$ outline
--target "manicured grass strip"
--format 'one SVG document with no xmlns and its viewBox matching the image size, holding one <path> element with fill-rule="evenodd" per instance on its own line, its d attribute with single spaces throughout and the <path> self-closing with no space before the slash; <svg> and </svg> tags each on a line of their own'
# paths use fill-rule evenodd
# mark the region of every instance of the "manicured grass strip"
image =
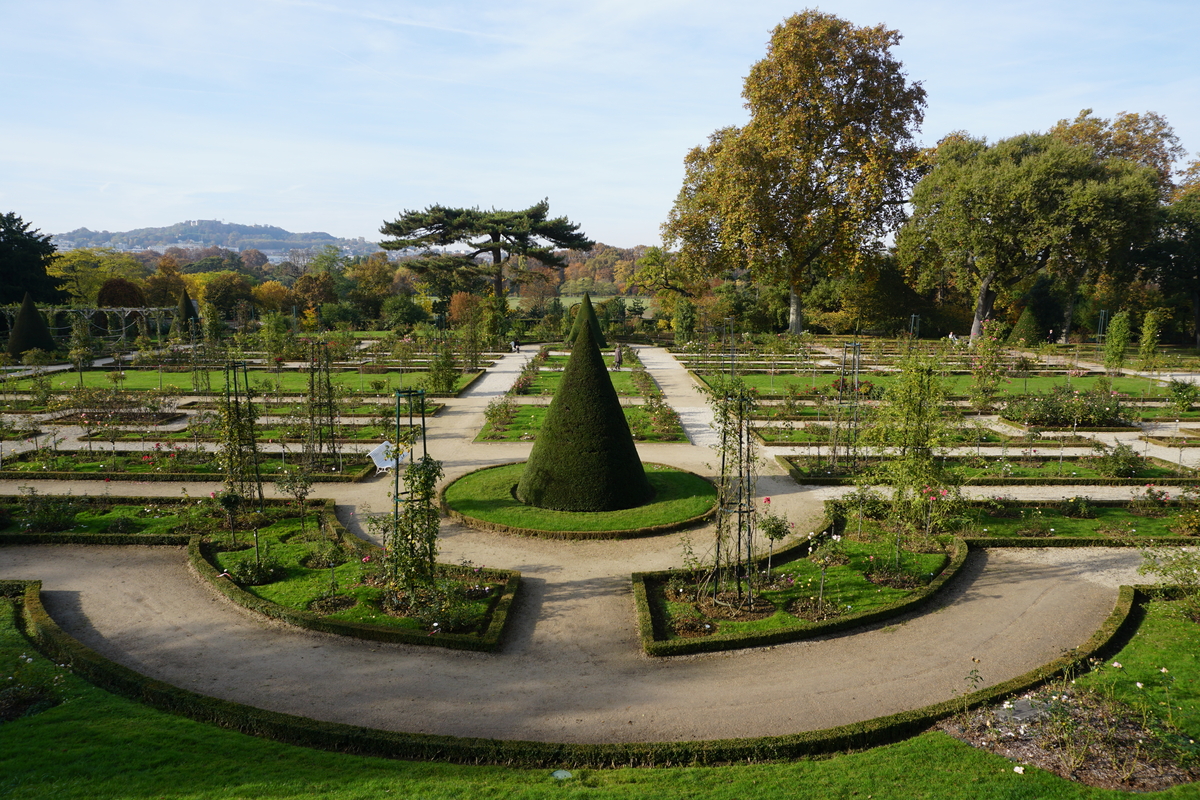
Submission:
<svg viewBox="0 0 1200 800">
<path fill-rule="evenodd" d="M 202 479 L 217 479 L 223 475 L 209 453 L 203 462 L 179 463 L 179 457 L 172 458 L 169 453 L 155 454 L 137 451 L 113 452 L 76 450 L 59 452 L 48 461 L 38 461 L 33 453 L 27 452 L 5 459 L 0 479 L 17 479 L 147 481 L 184 481 Z M 375 472 L 373 464 L 362 465 L 360 454 L 347 454 L 344 459 L 344 469 L 316 472 L 311 476 L 314 482 L 360 482 Z M 288 463 L 282 458 L 266 455 L 260 460 L 260 472 L 265 482 L 282 472 Z"/>
<path fill-rule="evenodd" d="M 374 380 L 386 380 L 390 387 L 382 393 L 387 394 L 397 388 L 421 388 L 427 385 L 428 373 L 423 371 L 391 371 L 384 373 L 362 373 L 354 371 L 331 371 L 331 380 L 336 386 L 371 394 L 370 382 Z M 119 388 L 129 391 L 157 390 L 160 385 L 184 392 L 197 391 L 190 370 L 158 372 L 152 369 L 124 368 L 125 378 Z M 277 373 L 269 370 L 250 370 L 248 374 L 256 392 L 265 384 L 269 384 L 272 391 L 291 393 L 306 393 L 308 389 L 309 375 L 296 369 L 287 369 Z M 84 388 L 111 388 L 115 385 L 110 377 L 114 370 L 88 370 L 83 373 Z M 69 392 L 79 388 L 79 375 L 74 372 L 61 372 L 51 374 L 52 392 Z M 209 392 L 220 392 L 224 390 L 224 372 L 220 370 L 209 370 Z M 25 391 L 32 389 L 32 380 L 27 378 L 13 381 L 8 390 Z M 460 391 L 472 382 L 480 372 L 459 376 L 454 391 Z"/>
<path fill-rule="evenodd" d="M 636 508 L 607 512 L 560 512 L 525 505 L 516 500 L 512 492 L 524 467 L 524 462 L 482 469 L 462 477 L 442 490 L 442 507 L 454 518 L 474 527 L 555 538 L 625 538 L 655 534 L 698 524 L 715 509 L 715 490 L 711 483 L 697 475 L 661 465 L 645 464 L 646 474 L 657 492 L 653 502 Z"/>
<path fill-rule="evenodd" d="M 549 406 L 522 404 L 517 406 L 517 410 L 512 422 L 503 431 L 496 433 L 490 423 L 486 423 L 475 441 L 479 442 L 498 441 L 510 442 L 535 440 L 542 426 Z M 623 406 L 622 409 L 635 440 L 651 442 L 687 442 L 686 435 L 680 425 L 675 425 L 672 430 L 661 433 L 654 430 L 646 412 L 641 406 Z"/>
<path fill-rule="evenodd" d="M 772 375 L 761 372 L 739 372 L 739 377 L 764 396 L 786 396 L 790 385 L 802 394 L 828 391 L 830 386 L 841 377 L 839 372 L 818 372 L 814 375 L 805 369 L 789 375 L 782 368 L 778 374 Z M 1000 387 L 997 394 L 1003 397 L 1027 394 L 1044 394 L 1059 386 L 1068 386 L 1081 392 L 1093 388 L 1097 380 L 1105 376 L 1092 375 L 1080 377 L 1032 375 L 1028 378 L 1014 377 Z M 1161 381 L 1156 380 L 1149 390 L 1146 379 L 1123 376 L 1111 378 L 1113 390 L 1137 399 L 1144 397 L 1166 397 Z M 945 389 L 951 396 L 965 396 L 972 385 L 973 377 L 965 374 L 951 374 L 944 378 Z M 860 385 L 866 381 L 876 387 L 886 387 L 895 377 L 895 372 L 862 372 L 859 376 Z M 698 375 L 699 379 L 706 382 L 705 375 Z"/>
</svg>

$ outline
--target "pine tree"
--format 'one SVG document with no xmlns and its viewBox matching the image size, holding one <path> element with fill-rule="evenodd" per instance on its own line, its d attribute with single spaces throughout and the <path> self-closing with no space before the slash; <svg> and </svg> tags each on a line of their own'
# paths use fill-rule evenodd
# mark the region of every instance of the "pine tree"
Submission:
<svg viewBox="0 0 1200 800">
<path fill-rule="evenodd" d="M 583 326 L 517 488 L 517 498 L 528 505 L 566 511 L 606 511 L 634 507 L 651 500 L 654 491 L 647 478 L 618 398 L 590 326 Z"/>
</svg>

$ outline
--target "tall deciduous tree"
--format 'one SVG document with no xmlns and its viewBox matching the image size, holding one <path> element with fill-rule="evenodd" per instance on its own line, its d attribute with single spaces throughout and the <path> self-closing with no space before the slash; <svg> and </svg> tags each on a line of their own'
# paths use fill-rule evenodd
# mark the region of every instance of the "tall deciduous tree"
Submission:
<svg viewBox="0 0 1200 800">
<path fill-rule="evenodd" d="M 46 303 L 60 302 L 63 298 L 62 281 L 48 274 L 47 270 L 57 250 L 49 235 L 41 234 L 39 230 L 34 229 L 13 211 L 0 215 L 0 271 L 5 277 L 0 283 L 0 304 L 11 304 L 21 302 L 27 293 L 36 301 Z"/>
<path fill-rule="evenodd" d="M 507 297 L 505 275 L 516 281 L 538 279 L 528 260 L 558 268 L 566 267 L 566 260 L 556 253 L 556 249 L 588 250 L 595 244 L 566 217 L 549 218 L 549 200 L 544 200 L 526 209 L 514 211 L 453 208 L 434 204 L 422 211 L 407 210 L 397 219 L 381 226 L 381 233 L 394 238 L 379 243 L 384 249 L 397 250 L 465 245 L 469 251 L 455 255 L 436 255 L 407 261 L 405 265 L 419 274 L 450 270 L 486 275 L 491 282 L 494 298 Z M 488 257 L 488 263 L 480 264 L 476 259 L 481 256 Z"/>
<path fill-rule="evenodd" d="M 1200 160 L 1196 160 L 1184 174 L 1185 180 L 1178 188 L 1173 202 L 1161 209 L 1161 223 L 1158 237 L 1148 252 L 1148 258 L 1154 277 L 1166 292 L 1185 296 L 1191 311 L 1191 325 L 1196 346 L 1200 348 Z"/>
<path fill-rule="evenodd" d="M 919 83 L 909 82 L 890 50 L 900 41 L 900 34 L 881 25 L 861 29 L 833 15 L 810 10 L 792 16 L 774 30 L 766 57 L 753 66 L 742 90 L 752 119 L 745 127 L 717 130 L 706 147 L 693 150 L 687 157 L 684 185 L 663 230 L 668 246 L 680 245 L 680 267 L 700 272 L 720 271 L 732 264 L 749 266 L 756 279 L 781 281 L 792 289 L 791 330 L 800 331 L 798 294 L 816 274 L 854 268 L 864 247 L 903 222 L 902 206 L 916 178 L 914 133 L 924 117 L 925 93 Z"/>
<path fill-rule="evenodd" d="M 1173 128 L 1163 116 L 1154 112 L 1144 114 L 1121 112 L 1113 119 L 1103 119 L 1094 115 L 1091 109 L 1083 109 L 1073 121 L 1061 120 L 1048 132 L 1069 143 L 1089 145 L 1102 158 L 1122 158 L 1154 169 L 1158 177 L 1158 184 L 1163 197 L 1168 197 L 1173 187 L 1172 176 L 1174 162 L 1184 156 L 1185 152 Z"/>
<path fill-rule="evenodd" d="M 897 238 L 902 261 L 923 287 L 948 284 L 976 299 L 971 338 L 978 337 L 998 298 L 1014 291 L 1043 270 L 1080 275 L 1086 265 L 1112 266 L 1152 233 L 1158 191 L 1155 171 L 1121 158 L 1102 159 L 1090 145 L 1073 145 L 1051 135 L 1025 134 L 988 145 L 986 141 L 955 133 L 942 141 L 931 156 L 933 168 L 919 183 L 913 195 L 913 216 Z"/>
</svg>

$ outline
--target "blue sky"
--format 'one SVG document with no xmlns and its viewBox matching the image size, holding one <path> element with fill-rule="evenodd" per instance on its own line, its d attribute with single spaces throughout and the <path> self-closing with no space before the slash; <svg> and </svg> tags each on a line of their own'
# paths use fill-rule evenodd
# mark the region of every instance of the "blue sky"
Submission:
<svg viewBox="0 0 1200 800">
<path fill-rule="evenodd" d="M 594 239 L 618 246 L 654 243 L 681 182 L 683 156 L 716 128 L 745 122 L 740 86 L 751 64 L 763 57 L 771 29 L 802 6 L 767 0 L 612 0 L 604 2 L 438 0 L 197 0 L 187 3 L 136 0 L 7 2 L 0 17 L 0 212 L 14 211 L 45 233 L 79 228 L 124 230 L 194 219 L 217 219 L 376 240 L 381 222 L 429 204 L 519 208 L 549 197 L 552 213 L 566 215 Z M 1048 127 L 1089 107 L 1102 116 L 1151 110 L 1167 116 L 1192 159 L 1200 155 L 1200 4 L 1192 0 L 995 2 L 991 3 L 836 0 L 818 7 L 863 27 L 883 23 L 904 35 L 896 55 L 929 95 L 921 138 L 927 145 L 956 129 L 995 139 Z"/>
</svg>

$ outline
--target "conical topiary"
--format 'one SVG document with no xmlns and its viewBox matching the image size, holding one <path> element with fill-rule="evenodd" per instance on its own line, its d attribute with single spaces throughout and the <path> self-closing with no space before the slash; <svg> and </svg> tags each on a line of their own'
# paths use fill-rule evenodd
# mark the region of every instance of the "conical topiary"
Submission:
<svg viewBox="0 0 1200 800">
<path fill-rule="evenodd" d="M 189 321 L 194 321 L 199 322 L 199 318 L 195 310 L 194 305 L 189 296 L 186 286 L 184 286 L 180 295 L 173 328 L 182 335 L 188 331 L 188 325 Z"/>
<path fill-rule="evenodd" d="M 14 361 L 19 362 L 23 353 L 36 348 L 51 353 L 55 351 L 56 344 L 45 321 L 37 309 L 29 293 L 26 292 L 21 307 L 18 312 L 10 337 L 7 351 Z"/>
<path fill-rule="evenodd" d="M 573 347 L 583 326 L 587 325 L 592 329 L 594 340 L 599 348 L 607 348 L 607 343 L 588 293 L 585 293 L 581 302 L 573 325 L 565 343 Z"/>
<path fill-rule="evenodd" d="M 522 503 L 555 510 L 595 512 L 629 508 L 643 504 L 653 497 L 654 491 L 646 476 L 630 430 L 601 354 L 588 325 L 581 330 L 517 488 L 517 497 Z"/>
</svg>

